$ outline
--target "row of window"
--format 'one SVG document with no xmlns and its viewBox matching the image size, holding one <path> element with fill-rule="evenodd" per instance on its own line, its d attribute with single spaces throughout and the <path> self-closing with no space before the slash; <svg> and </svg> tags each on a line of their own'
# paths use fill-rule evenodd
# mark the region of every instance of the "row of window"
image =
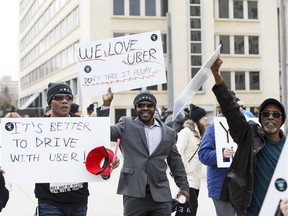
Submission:
<svg viewBox="0 0 288 216">
<path fill-rule="evenodd" d="M 236 90 L 255 91 L 260 90 L 260 72 L 258 71 L 221 71 L 221 74 L 225 82 L 229 89 Z"/>
<path fill-rule="evenodd" d="M 258 19 L 258 0 L 216 0 L 216 11 L 218 11 L 218 18 L 233 19 Z"/>
<path fill-rule="evenodd" d="M 21 69 L 23 69 L 36 59 L 42 54 L 55 44 L 57 42 L 63 38 L 63 37 L 76 28 L 80 24 L 79 15 L 79 7 L 77 7 L 66 17 L 50 32 L 32 49 L 21 59 L 20 64 Z"/>
<path fill-rule="evenodd" d="M 168 0 L 113 0 L 113 15 L 118 16 L 165 16 L 168 11 Z"/>
</svg>

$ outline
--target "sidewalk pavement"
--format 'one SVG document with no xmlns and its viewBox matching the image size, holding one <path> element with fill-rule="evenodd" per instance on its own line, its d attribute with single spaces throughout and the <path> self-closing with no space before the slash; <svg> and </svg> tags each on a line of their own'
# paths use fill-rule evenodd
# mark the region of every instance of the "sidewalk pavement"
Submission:
<svg viewBox="0 0 288 216">
<path fill-rule="evenodd" d="M 101 182 L 97 182 L 89 183 L 89 188 L 90 194 L 88 204 L 88 212 L 87 216 L 98 216 L 102 215 L 109 216 L 119 216 L 123 215 L 122 196 L 116 194 L 117 187 L 120 169 L 122 168 L 120 163 L 120 167 L 114 170 L 109 180 Z M 34 195 L 34 184 L 27 184 L 23 185 L 17 184 L 12 184 L 12 189 L 10 193 L 10 198 L 5 209 L 4 208 L 0 214 L 2 216 L 33 216 L 37 205 L 37 201 Z M 197 216 L 216 216 L 214 207 L 213 202 L 208 196 L 206 182 L 206 168 L 207 167 L 203 166 L 203 174 L 202 183 L 198 200 L 199 205 L 198 209 Z M 176 195 L 178 190 L 172 178 L 168 174 L 171 188 L 172 190 L 172 194 Z M 118 155 L 121 162 L 122 157 Z"/>
</svg>

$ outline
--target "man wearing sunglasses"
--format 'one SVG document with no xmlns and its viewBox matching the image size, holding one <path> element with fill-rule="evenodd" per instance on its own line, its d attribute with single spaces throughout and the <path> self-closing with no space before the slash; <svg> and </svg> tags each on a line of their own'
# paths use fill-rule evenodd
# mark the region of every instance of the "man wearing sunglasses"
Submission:
<svg viewBox="0 0 288 216">
<path fill-rule="evenodd" d="M 185 170 L 181 157 L 177 150 L 176 143 L 176 132 L 158 119 L 153 117 L 156 109 L 157 100 L 153 94 L 148 91 L 138 93 L 135 98 L 133 103 L 136 111 L 137 117 L 121 117 L 118 123 L 111 127 L 111 140 L 116 141 L 119 137 L 120 141 L 120 147 L 124 160 L 119 179 L 117 193 L 123 195 L 124 216 L 146 216 L 150 215 L 167 216 L 171 216 L 172 204 L 171 192 L 167 175 L 167 170 L 168 166 L 173 174 L 175 183 L 180 189 L 178 195 L 183 197 L 189 200 L 189 187 Z"/>
<path fill-rule="evenodd" d="M 88 182 L 82 182 L 80 183 L 65 183 L 61 184 L 47 183 L 39 183 L 35 184 L 35 195 L 38 200 L 38 207 L 35 215 L 44 216 L 48 215 L 63 216 L 86 216 L 87 212 L 87 205 L 89 193 L 88 188 Z M 73 100 L 73 96 L 71 88 L 67 85 L 63 83 L 49 83 L 47 93 L 47 102 L 51 109 L 51 114 L 44 116 L 47 117 L 81 117 L 74 114 L 70 111 Z M 113 97 L 112 93 L 110 88 L 107 95 L 103 95 L 103 106 L 109 107 Z M 103 109 L 99 108 L 99 116 L 109 116 L 109 109 Z M 119 167 L 119 159 L 117 158 L 111 162 L 111 167 L 114 168 Z M 60 189 L 65 187 L 67 190 Z"/>
<path fill-rule="evenodd" d="M 228 122 L 230 133 L 238 147 L 232 163 L 229 169 L 223 184 L 220 198 L 221 200 L 230 202 L 239 215 L 247 215 L 255 216 L 259 215 L 260 210 L 270 183 L 273 173 L 275 169 L 286 138 L 283 132 L 280 128 L 285 121 L 286 117 L 284 106 L 278 100 L 271 98 L 265 100 L 259 107 L 259 121 L 261 125 L 259 125 L 254 122 L 247 122 L 243 114 L 239 109 L 239 106 L 232 96 L 231 92 L 225 84 L 219 70 L 222 63 L 222 59 L 218 58 L 211 67 L 212 73 L 216 83 L 212 89 L 221 107 L 222 111 Z"/>
</svg>

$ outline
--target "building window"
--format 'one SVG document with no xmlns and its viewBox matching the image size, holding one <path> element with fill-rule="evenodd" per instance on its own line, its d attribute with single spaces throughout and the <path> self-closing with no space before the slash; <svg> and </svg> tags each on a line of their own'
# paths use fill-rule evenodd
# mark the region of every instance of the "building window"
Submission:
<svg viewBox="0 0 288 216">
<path fill-rule="evenodd" d="M 242 54 L 249 55 L 259 55 L 259 36 L 236 36 L 222 35 L 218 35 L 220 36 L 216 36 L 216 43 L 221 44 L 222 44 L 221 50 L 221 54 L 235 54 L 240 55 L 238 54 L 244 55 Z M 234 47 L 231 47 L 230 44 L 234 44 Z"/>
<path fill-rule="evenodd" d="M 115 123 L 117 123 L 122 116 L 126 116 L 126 109 L 115 109 Z"/>
<path fill-rule="evenodd" d="M 134 16 L 140 16 L 140 0 L 131 0 L 129 1 L 130 5 L 128 6 L 130 6 L 129 15 Z"/>
<path fill-rule="evenodd" d="M 233 2 L 233 6 L 234 18 L 237 19 L 243 19 L 243 0 L 234 0 Z"/>
<path fill-rule="evenodd" d="M 231 88 L 231 75 L 230 74 L 232 73 L 228 72 L 221 71 L 221 74 L 225 83 L 230 90 Z"/>
<path fill-rule="evenodd" d="M 244 54 L 244 36 L 234 36 L 234 50 L 235 54 Z"/>
<path fill-rule="evenodd" d="M 260 72 L 258 71 L 237 71 L 233 72 L 229 71 L 221 71 L 221 74 L 225 83 L 229 89 L 234 90 L 256 91 L 260 90 Z"/>
<path fill-rule="evenodd" d="M 219 37 L 220 39 L 220 44 L 222 44 L 221 49 L 221 54 L 230 54 L 230 36 L 224 35 L 223 35 Z"/>
<path fill-rule="evenodd" d="M 166 16 L 166 14 L 168 11 L 168 0 L 161 0 L 161 10 L 160 8 L 161 12 L 161 16 Z"/>
<path fill-rule="evenodd" d="M 258 44 L 259 46 L 258 36 L 249 36 L 249 54 L 259 54 L 259 49 Z"/>
<path fill-rule="evenodd" d="M 116 15 L 124 15 L 124 0 L 113 0 L 113 14 Z"/>
<path fill-rule="evenodd" d="M 156 0 L 145 0 L 145 16 L 156 16 Z"/>
<path fill-rule="evenodd" d="M 258 71 L 253 71 L 249 72 L 249 79 L 250 83 L 249 81 L 250 87 L 249 85 L 251 91 L 252 90 L 260 90 L 260 76 Z"/>
<path fill-rule="evenodd" d="M 256 1 L 248 1 L 248 19 L 258 19 L 258 7 L 257 3 L 259 2 Z"/>
<path fill-rule="evenodd" d="M 219 11 L 219 18 L 229 18 L 229 5 L 228 0 L 220 0 L 218 1 Z"/>
<path fill-rule="evenodd" d="M 217 7 L 215 7 L 218 18 L 227 19 L 258 19 L 258 0 L 215 0 L 216 2 Z"/>
</svg>

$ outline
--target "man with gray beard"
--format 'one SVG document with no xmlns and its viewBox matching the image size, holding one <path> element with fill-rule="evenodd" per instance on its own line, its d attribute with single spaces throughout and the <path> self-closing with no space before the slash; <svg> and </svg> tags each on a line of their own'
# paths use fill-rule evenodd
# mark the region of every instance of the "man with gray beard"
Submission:
<svg viewBox="0 0 288 216">
<path fill-rule="evenodd" d="M 222 187 L 220 199 L 231 203 L 239 216 L 245 215 L 258 216 L 275 169 L 286 138 L 283 132 L 280 128 L 285 121 L 286 117 L 284 106 L 277 100 L 271 97 L 263 101 L 259 108 L 259 121 L 260 125 L 252 121 L 247 122 L 232 94 L 224 82 L 219 70 L 222 60 L 218 57 L 211 67 L 211 70 L 216 83 L 212 89 L 221 107 L 222 112 L 226 119 L 229 126 L 230 133 L 235 143 L 239 145 Z"/>
</svg>

